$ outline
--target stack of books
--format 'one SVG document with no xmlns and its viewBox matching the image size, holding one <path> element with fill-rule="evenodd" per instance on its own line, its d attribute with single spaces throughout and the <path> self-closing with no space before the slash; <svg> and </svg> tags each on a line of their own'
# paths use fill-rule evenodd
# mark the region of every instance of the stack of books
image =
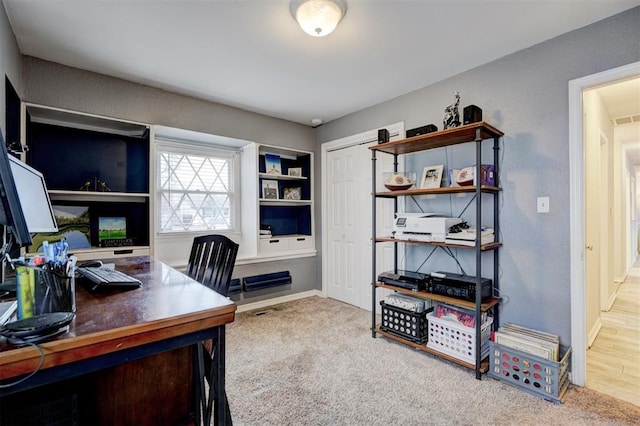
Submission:
<svg viewBox="0 0 640 426">
<path fill-rule="evenodd" d="M 505 323 L 499 330 L 494 333 L 494 341 L 500 345 L 508 347 L 537 356 L 541 358 L 557 362 L 559 358 L 560 344 L 560 339 L 557 335 L 536 330 L 526 327 L 509 323 Z"/>
<path fill-rule="evenodd" d="M 271 225 L 261 224 L 260 227 L 260 238 L 263 239 L 270 239 L 272 236 L 272 229 Z"/>
<path fill-rule="evenodd" d="M 469 246 L 476 246 L 476 240 L 477 232 L 476 228 L 469 228 L 467 229 L 463 229 L 459 232 L 451 232 L 446 235 L 445 239 L 445 243 Z M 481 245 L 492 243 L 495 241 L 494 228 L 482 228 L 481 233 Z"/>
</svg>

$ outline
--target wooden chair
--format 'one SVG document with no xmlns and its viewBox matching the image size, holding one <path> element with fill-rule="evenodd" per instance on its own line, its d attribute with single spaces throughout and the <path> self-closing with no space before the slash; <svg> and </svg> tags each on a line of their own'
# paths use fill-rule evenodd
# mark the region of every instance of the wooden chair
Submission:
<svg viewBox="0 0 640 426">
<path fill-rule="evenodd" d="M 224 235 L 207 235 L 194 238 L 186 272 L 188 276 L 196 280 L 224 296 L 228 295 L 232 275 L 239 245 Z M 214 338 L 198 344 L 197 352 L 196 381 L 198 385 L 196 391 L 203 406 L 201 407 L 204 415 L 204 424 L 209 425 L 215 402 L 215 416 L 219 416 L 220 410 L 224 410 L 224 417 L 219 419 L 216 423 L 227 424 L 232 424 L 228 402 L 223 406 L 219 405 L 221 395 L 216 383 L 217 372 L 213 367 L 213 358 L 219 354 L 219 343 L 225 337 L 220 335 L 221 339 Z M 210 389 L 208 398 L 205 398 L 205 390 L 203 378 L 207 379 Z"/>
</svg>

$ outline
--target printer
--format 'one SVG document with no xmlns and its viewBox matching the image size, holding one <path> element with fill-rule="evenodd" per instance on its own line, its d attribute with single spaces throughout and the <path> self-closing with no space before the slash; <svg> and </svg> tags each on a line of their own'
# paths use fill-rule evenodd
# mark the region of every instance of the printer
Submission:
<svg viewBox="0 0 640 426">
<path fill-rule="evenodd" d="M 462 219 L 444 216 L 433 213 L 396 213 L 394 224 L 394 228 L 395 238 L 406 240 L 429 242 L 444 242 L 450 227 L 457 224 L 462 223 Z"/>
</svg>

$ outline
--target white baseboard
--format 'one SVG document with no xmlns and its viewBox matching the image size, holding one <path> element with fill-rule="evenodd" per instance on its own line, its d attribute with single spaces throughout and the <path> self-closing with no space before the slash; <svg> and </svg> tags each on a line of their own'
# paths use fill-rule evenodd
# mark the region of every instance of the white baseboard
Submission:
<svg viewBox="0 0 640 426">
<path fill-rule="evenodd" d="M 612 307 L 616 300 L 619 289 L 622 283 L 614 281 L 615 287 L 615 288 L 609 297 L 607 301 L 606 311 L 608 312 Z"/>
<path fill-rule="evenodd" d="M 269 299 L 261 301 L 238 305 L 237 310 L 238 313 L 243 312 L 259 309 L 261 309 L 278 304 L 292 301 L 314 296 L 324 297 L 320 290 L 312 290 L 310 291 L 302 292 L 279 297 Z"/>
<path fill-rule="evenodd" d="M 600 318 L 598 318 L 595 325 L 594 326 L 588 334 L 587 339 L 587 348 L 590 348 L 595 340 L 599 332 L 602 327 L 602 323 Z"/>
</svg>

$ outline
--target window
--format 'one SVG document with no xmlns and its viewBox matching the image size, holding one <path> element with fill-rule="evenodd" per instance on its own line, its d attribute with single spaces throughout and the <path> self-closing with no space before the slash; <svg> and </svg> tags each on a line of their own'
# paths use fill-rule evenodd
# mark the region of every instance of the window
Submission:
<svg viewBox="0 0 640 426">
<path fill-rule="evenodd" d="M 234 192 L 237 180 L 236 175 L 238 156 L 236 151 L 185 142 L 172 142 L 160 140 L 156 145 L 157 168 L 157 179 L 158 233 L 166 233 L 213 231 L 230 231 L 236 229 L 237 199 Z"/>
</svg>

